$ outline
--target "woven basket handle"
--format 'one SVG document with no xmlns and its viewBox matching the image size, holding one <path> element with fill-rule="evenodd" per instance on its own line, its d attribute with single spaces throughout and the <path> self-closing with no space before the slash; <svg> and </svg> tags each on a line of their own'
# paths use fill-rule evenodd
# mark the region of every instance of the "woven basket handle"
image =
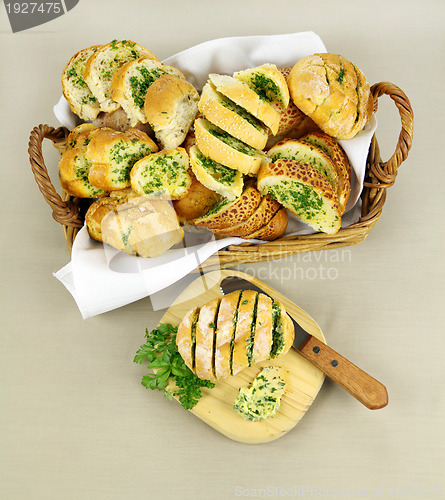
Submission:
<svg viewBox="0 0 445 500">
<path fill-rule="evenodd" d="M 383 82 L 372 85 L 371 92 L 375 100 L 375 111 L 377 110 L 378 102 L 378 98 L 386 93 L 394 102 L 399 111 L 402 127 L 398 140 L 394 154 L 385 162 L 371 163 L 370 167 L 372 173 L 380 182 L 377 186 L 372 182 L 365 182 L 365 186 L 370 188 L 375 187 L 381 188 L 390 186 L 394 183 L 398 168 L 407 157 L 412 144 L 413 134 L 413 111 L 409 100 L 405 93 L 397 86 L 389 82 Z"/>
<path fill-rule="evenodd" d="M 83 222 L 80 217 L 78 204 L 71 199 L 63 200 L 56 191 L 51 181 L 44 161 L 42 149 L 42 143 L 45 138 L 50 140 L 55 144 L 63 142 L 66 138 L 68 134 L 68 130 L 63 127 L 56 128 L 42 124 L 35 127 L 30 134 L 28 151 L 32 171 L 38 186 L 45 200 L 52 209 L 52 216 L 58 222 L 64 225 L 79 228 L 83 226 Z"/>
</svg>

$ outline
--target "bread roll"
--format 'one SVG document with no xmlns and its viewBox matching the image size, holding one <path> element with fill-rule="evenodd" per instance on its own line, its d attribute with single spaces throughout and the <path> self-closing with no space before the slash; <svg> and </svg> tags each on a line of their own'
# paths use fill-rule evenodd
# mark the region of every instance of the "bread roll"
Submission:
<svg viewBox="0 0 445 500">
<path fill-rule="evenodd" d="M 189 150 L 190 164 L 194 174 L 201 183 L 209 189 L 230 200 L 234 200 L 240 196 L 243 190 L 244 183 L 242 174 L 238 171 L 225 166 L 203 155 L 197 146 L 192 146 Z"/>
<path fill-rule="evenodd" d="M 286 231 L 288 224 L 288 215 L 286 209 L 282 207 L 277 211 L 274 215 L 266 224 L 256 231 L 244 237 L 247 239 L 257 239 L 269 241 L 273 241 L 283 235 Z"/>
<path fill-rule="evenodd" d="M 269 194 L 302 220 L 316 230 L 330 234 L 335 234 L 341 228 L 341 216 L 337 196 L 328 180 L 314 168 L 310 165 L 287 159 L 277 159 L 275 163 L 270 163 L 262 167 L 258 175 L 258 190 L 263 194 Z"/>
<path fill-rule="evenodd" d="M 66 143 L 65 150 L 66 150 L 78 147 L 86 147 L 89 143 L 91 132 L 97 128 L 91 123 L 83 123 L 73 129 L 66 139 Z"/>
<path fill-rule="evenodd" d="M 99 103 L 101 111 L 112 112 L 119 108 L 120 104 L 113 100 L 111 96 L 111 84 L 114 76 L 119 69 L 127 62 L 143 57 L 147 57 L 157 61 L 159 60 L 150 50 L 131 41 L 125 40 L 120 41 L 114 40 L 108 44 L 103 46 L 90 56 L 87 61 L 84 73 L 84 79 L 92 93 Z"/>
<path fill-rule="evenodd" d="M 130 177 L 131 186 L 135 192 L 141 195 L 145 195 L 154 198 L 160 197 L 175 200 L 183 198 L 187 193 L 191 184 L 191 178 L 188 172 L 189 162 L 188 154 L 184 148 L 177 148 L 173 150 L 163 150 L 159 152 L 148 155 L 136 162 L 131 170 Z"/>
<path fill-rule="evenodd" d="M 157 139 L 161 144 L 163 149 L 174 149 L 182 144 L 197 114 L 199 95 L 196 89 L 182 77 L 178 77 L 178 75 L 166 73 L 160 76 L 148 89 L 145 96 L 144 112 L 146 119 L 150 124 L 154 131 Z"/>
<path fill-rule="evenodd" d="M 218 201 L 220 197 L 217 193 L 210 189 L 209 189 L 199 182 L 193 172 L 189 170 L 188 172 L 191 178 L 191 184 L 186 196 L 178 200 L 173 201 L 173 206 L 176 212 L 180 222 L 186 224 L 191 223 L 196 219 L 207 213 Z"/>
<path fill-rule="evenodd" d="M 211 229 L 222 229 L 231 227 L 243 222 L 253 214 L 261 202 L 262 196 L 258 190 L 253 185 L 248 185 L 238 199 L 231 201 L 224 198 L 219 201 L 212 209 L 203 216 L 194 221 L 195 225 Z"/>
<path fill-rule="evenodd" d="M 321 53 L 305 57 L 299 60 L 292 69 L 288 79 L 288 85 L 292 99 L 296 106 L 312 119 L 324 132 L 337 139 L 349 139 L 355 136 L 368 122 L 373 112 L 373 100 L 368 82 L 358 67 L 338 54 Z"/>
<path fill-rule="evenodd" d="M 100 107 L 99 103 L 91 91 L 84 79 L 84 73 L 87 60 L 103 45 L 96 45 L 77 52 L 69 61 L 62 73 L 62 92 L 72 111 L 84 121 L 94 120 L 100 112 Z"/>
<path fill-rule="evenodd" d="M 187 365 L 198 377 L 209 380 L 223 379 L 236 374 L 255 363 L 271 358 L 275 359 L 285 354 L 291 347 L 294 337 L 294 327 L 282 303 L 272 300 L 264 294 L 250 290 L 236 291 L 201 306 L 197 312 L 196 307 L 187 313 L 178 328 L 176 339 L 178 350 Z M 195 325 L 195 334 L 193 334 L 193 325 Z"/>
<path fill-rule="evenodd" d="M 194 123 L 196 144 L 201 152 L 206 156 L 219 163 L 247 175 L 255 175 L 258 171 L 262 163 L 267 160 L 263 152 L 251 147 L 232 136 L 207 120 L 201 118 L 197 118 Z"/>
<path fill-rule="evenodd" d="M 92 132 L 86 151 L 86 157 L 91 164 L 88 176 L 90 183 L 98 188 L 108 191 L 119 190 L 130 186 L 130 171 L 135 163 L 140 159 L 149 154 L 158 150 L 157 145 L 144 133 L 135 129 L 130 129 L 123 133 L 108 129 L 103 128 Z"/>
</svg>

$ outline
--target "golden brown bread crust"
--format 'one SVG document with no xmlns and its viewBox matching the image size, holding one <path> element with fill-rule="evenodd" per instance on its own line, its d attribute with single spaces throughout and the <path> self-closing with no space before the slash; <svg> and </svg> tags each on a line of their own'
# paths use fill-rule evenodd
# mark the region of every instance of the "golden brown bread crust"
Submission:
<svg viewBox="0 0 445 500">
<path fill-rule="evenodd" d="M 269 222 L 282 206 L 277 201 L 272 199 L 268 194 L 262 198 L 261 202 L 253 214 L 244 221 L 234 226 L 223 229 L 212 229 L 214 233 L 222 236 L 247 237 L 252 233 L 258 230 L 269 223 Z"/>
<path fill-rule="evenodd" d="M 301 138 L 301 141 L 309 143 L 319 147 L 332 159 L 337 169 L 339 180 L 339 200 L 340 210 L 343 215 L 350 195 L 351 183 L 351 169 L 348 158 L 342 147 L 338 143 L 335 139 L 331 137 L 328 134 L 321 132 L 313 132 L 306 135 Z"/>
<path fill-rule="evenodd" d="M 341 56 L 336 54 L 315 54 L 300 59 L 293 67 L 288 78 L 288 85 L 292 99 L 296 106 L 307 115 L 325 132 L 331 136 L 340 139 L 348 139 L 353 137 L 364 127 L 371 117 L 373 109 L 373 100 L 368 83 L 362 72 L 352 63 Z"/>
<path fill-rule="evenodd" d="M 206 187 L 197 180 L 190 168 L 188 172 L 191 178 L 191 184 L 186 196 L 182 199 L 173 201 L 173 206 L 181 223 L 191 223 L 196 219 L 207 213 L 219 200 L 219 195 Z"/>
<path fill-rule="evenodd" d="M 101 198 L 92 203 L 85 214 L 85 222 L 90 237 L 100 242 L 103 242 L 102 231 L 102 220 L 108 213 L 116 208 L 118 204 L 118 199 L 114 198 L 106 197 L 105 198 Z"/>
<path fill-rule="evenodd" d="M 65 150 L 78 147 L 83 147 L 87 145 L 91 132 L 97 128 L 91 123 L 83 123 L 72 130 L 66 139 L 66 143 Z"/>
<path fill-rule="evenodd" d="M 262 227 L 256 231 L 244 237 L 250 239 L 259 239 L 268 241 L 272 241 L 278 238 L 284 234 L 287 228 L 288 224 L 288 214 L 285 208 L 282 207 L 277 211 L 269 222 Z"/>
<path fill-rule="evenodd" d="M 207 217 L 205 216 L 195 221 L 196 225 L 210 229 L 223 229 L 233 226 L 242 222 L 251 216 L 255 211 L 261 202 L 262 196 L 258 190 L 253 186 L 248 186 L 243 192 L 241 196 L 236 200 L 226 205 L 224 209 L 217 214 Z"/>
</svg>

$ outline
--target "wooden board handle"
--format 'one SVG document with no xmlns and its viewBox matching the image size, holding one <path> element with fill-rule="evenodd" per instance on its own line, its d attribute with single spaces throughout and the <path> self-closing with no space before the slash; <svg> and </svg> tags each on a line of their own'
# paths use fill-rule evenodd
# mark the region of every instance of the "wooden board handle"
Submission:
<svg viewBox="0 0 445 500">
<path fill-rule="evenodd" d="M 298 352 L 354 397 L 369 409 L 377 409 L 385 407 L 388 403 L 388 394 L 385 386 L 342 356 L 312 335 L 305 344 L 300 348 Z"/>
</svg>

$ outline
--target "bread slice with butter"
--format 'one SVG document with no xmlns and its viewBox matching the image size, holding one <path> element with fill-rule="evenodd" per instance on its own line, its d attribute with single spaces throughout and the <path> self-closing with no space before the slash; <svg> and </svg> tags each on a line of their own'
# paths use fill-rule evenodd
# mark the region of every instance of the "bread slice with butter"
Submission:
<svg viewBox="0 0 445 500">
<path fill-rule="evenodd" d="M 189 158 L 185 148 L 177 148 L 169 151 L 165 150 L 148 155 L 136 162 L 132 169 L 130 175 L 130 181 L 132 189 L 138 194 L 156 198 L 164 198 L 173 200 L 177 200 L 186 196 L 191 184 L 191 178 L 187 171 L 189 167 Z"/>
<path fill-rule="evenodd" d="M 226 75 L 221 75 L 212 73 L 209 76 L 210 81 L 218 91 L 254 116 L 270 129 L 271 132 L 274 136 L 278 131 L 280 120 L 280 111 L 272 104 L 264 99 L 244 82 L 236 78 Z"/>
<path fill-rule="evenodd" d="M 83 123 L 72 130 L 68 136 L 66 140 L 65 151 L 72 148 L 81 147 L 87 146 L 90 140 L 91 133 L 97 128 L 91 123 Z"/>
<path fill-rule="evenodd" d="M 243 190 L 243 175 L 238 171 L 225 166 L 203 155 L 196 145 L 189 148 L 190 163 L 192 170 L 196 177 L 203 185 L 221 195 L 229 200 L 234 200 L 240 196 Z"/>
<path fill-rule="evenodd" d="M 265 154 L 261 151 L 251 147 L 232 136 L 207 120 L 203 118 L 197 118 L 194 123 L 196 144 L 201 152 L 207 157 L 230 168 L 237 170 L 244 174 L 251 175 L 255 175 L 258 171 L 262 163 L 267 161 Z"/>
<path fill-rule="evenodd" d="M 341 215 L 337 195 L 328 180 L 314 168 L 310 165 L 292 160 L 279 158 L 276 162 L 265 165 L 258 174 L 258 190 L 263 194 L 269 194 L 303 221 L 316 230 L 330 234 L 335 234 L 341 228 Z"/>
<path fill-rule="evenodd" d="M 172 74 L 185 81 L 184 75 L 177 69 L 173 67 L 165 65 L 149 56 L 150 57 L 142 57 L 125 63 L 116 73 L 113 77 L 110 89 L 112 99 L 120 104 L 125 111 L 130 121 L 130 125 L 133 126 L 138 122 L 147 123 L 147 118 L 144 110 L 146 95 L 149 88 L 160 76 L 167 74 Z"/>
<path fill-rule="evenodd" d="M 130 186 L 130 172 L 134 164 L 140 159 L 158 150 L 157 145 L 145 133 L 135 129 L 130 129 L 123 133 L 111 129 L 101 128 L 91 133 L 90 139 L 86 151 L 86 157 L 91 163 L 88 178 L 90 183 L 98 188 L 108 191 L 120 190 Z"/>
<path fill-rule="evenodd" d="M 190 316 L 194 313 L 187 313 L 184 318 L 185 326 L 179 325 L 176 340 L 178 350 L 187 366 L 199 377 L 210 380 L 222 379 L 236 374 L 258 362 L 282 356 L 289 350 L 293 342 L 294 334 L 293 323 L 280 302 L 272 301 L 263 294 L 250 290 L 236 291 L 201 306 L 196 325 L 196 336 L 190 333 Z M 190 349 L 190 341 L 195 344 Z"/>
<path fill-rule="evenodd" d="M 264 149 L 268 139 L 268 130 L 266 126 L 256 118 L 244 109 L 216 90 L 214 86 L 211 82 L 207 82 L 203 88 L 199 102 L 199 111 L 205 118 L 226 132 L 248 145 L 252 147 L 260 150 Z"/>
<path fill-rule="evenodd" d="M 283 75 L 274 64 L 263 64 L 263 65 L 241 71 L 235 72 L 233 76 L 237 79 L 246 84 L 260 96 L 265 101 L 270 103 L 281 111 L 288 107 L 290 98 L 288 86 L 286 80 Z"/>
<path fill-rule="evenodd" d="M 101 110 L 100 105 L 97 99 L 91 91 L 84 78 L 84 73 L 87 61 L 94 53 L 102 47 L 102 45 L 96 45 L 82 50 L 72 56 L 62 73 L 62 92 L 72 111 L 83 120 L 87 121 L 95 119 Z"/>
<path fill-rule="evenodd" d="M 188 311 L 178 327 L 177 336 L 177 341 L 178 349 L 182 354 L 185 363 L 194 369 L 195 365 L 195 351 L 196 331 L 196 327 L 198 320 L 200 307 L 196 307 Z"/>
<path fill-rule="evenodd" d="M 319 148 L 330 157 L 336 167 L 339 180 L 339 201 L 341 212 L 344 212 L 350 195 L 351 185 L 351 169 L 348 158 L 344 150 L 336 140 L 325 133 L 319 131 L 317 132 L 312 132 L 305 135 L 300 139 L 302 142 L 311 144 Z"/>
<path fill-rule="evenodd" d="M 283 158 L 295 160 L 299 162 L 309 164 L 325 176 L 338 196 L 341 194 L 341 188 L 339 182 L 339 178 L 336 166 L 332 159 L 318 147 L 301 141 L 296 139 L 285 139 L 274 146 L 268 151 L 268 155 L 272 162 L 276 161 L 279 158 Z"/>
<path fill-rule="evenodd" d="M 108 44 L 103 46 L 88 58 L 83 77 L 92 93 L 99 103 L 101 111 L 112 112 L 119 108 L 120 104 L 113 100 L 111 93 L 111 85 L 114 76 L 124 64 L 130 61 L 144 57 L 159 61 L 157 57 L 148 49 L 130 40 L 114 40 Z"/>
</svg>

